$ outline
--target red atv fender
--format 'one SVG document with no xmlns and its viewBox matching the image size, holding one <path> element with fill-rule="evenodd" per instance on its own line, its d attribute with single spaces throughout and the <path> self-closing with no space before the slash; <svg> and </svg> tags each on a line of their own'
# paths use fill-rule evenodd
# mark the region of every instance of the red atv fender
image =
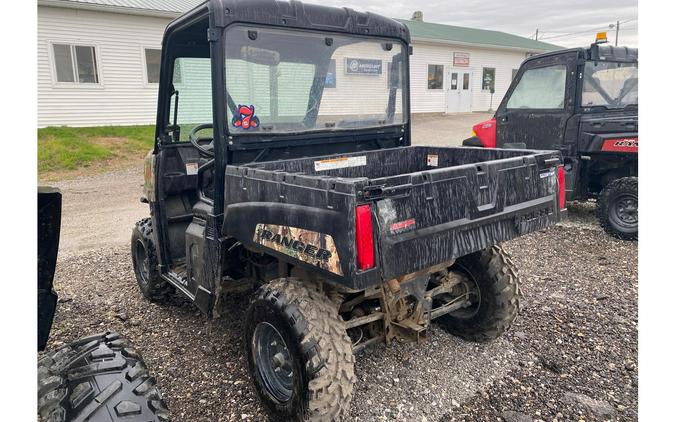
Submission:
<svg viewBox="0 0 675 422">
<path fill-rule="evenodd" d="M 463 146 L 494 148 L 496 147 L 496 118 L 491 119 L 478 123 L 472 127 L 472 137 L 463 141 Z"/>
</svg>

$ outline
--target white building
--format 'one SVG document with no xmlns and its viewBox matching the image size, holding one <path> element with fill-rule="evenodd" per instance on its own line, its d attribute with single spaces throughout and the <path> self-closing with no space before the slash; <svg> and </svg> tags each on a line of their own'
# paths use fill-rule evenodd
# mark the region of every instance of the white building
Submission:
<svg viewBox="0 0 675 422">
<path fill-rule="evenodd" d="M 38 127 L 150 124 L 154 123 L 158 85 L 160 48 L 164 28 L 171 20 L 200 3 L 203 0 L 38 0 Z M 410 28 L 414 55 L 410 58 L 411 102 L 412 113 L 450 113 L 488 110 L 492 99 L 492 107 L 496 108 L 509 85 L 515 71 L 529 54 L 557 49 L 556 46 L 501 32 L 467 28 L 423 22 L 421 13 L 416 12 L 412 20 L 401 20 Z M 336 70 L 337 86 L 331 95 L 339 95 L 341 68 L 344 64 L 339 62 Z"/>
</svg>

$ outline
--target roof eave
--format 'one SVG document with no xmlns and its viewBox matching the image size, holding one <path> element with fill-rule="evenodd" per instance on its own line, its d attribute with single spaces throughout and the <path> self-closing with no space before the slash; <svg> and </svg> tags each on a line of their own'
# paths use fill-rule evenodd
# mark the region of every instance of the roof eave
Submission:
<svg viewBox="0 0 675 422">
<path fill-rule="evenodd" d="M 499 49 L 529 53 L 541 53 L 553 51 L 555 49 L 531 48 L 499 45 L 489 44 L 473 43 L 460 41 L 431 38 L 417 37 L 411 34 L 412 42 L 421 42 L 434 44 L 453 45 L 491 49 Z"/>
<path fill-rule="evenodd" d="M 46 6 L 80 10 L 89 10 L 103 12 L 122 14 L 168 18 L 174 19 L 183 13 L 177 12 L 156 10 L 107 5 L 88 3 L 81 3 L 64 0 L 38 0 L 38 6 Z"/>
</svg>

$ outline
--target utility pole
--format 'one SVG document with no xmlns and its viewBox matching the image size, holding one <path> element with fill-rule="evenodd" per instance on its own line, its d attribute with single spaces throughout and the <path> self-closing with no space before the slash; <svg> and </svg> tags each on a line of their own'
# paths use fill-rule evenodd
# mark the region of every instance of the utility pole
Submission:
<svg viewBox="0 0 675 422">
<path fill-rule="evenodd" d="M 535 34 L 535 40 L 538 40 L 539 28 L 537 28 Z"/>
<path fill-rule="evenodd" d="M 616 46 L 618 46 L 619 33 L 620 21 L 617 20 L 616 25 L 615 45 Z"/>
</svg>

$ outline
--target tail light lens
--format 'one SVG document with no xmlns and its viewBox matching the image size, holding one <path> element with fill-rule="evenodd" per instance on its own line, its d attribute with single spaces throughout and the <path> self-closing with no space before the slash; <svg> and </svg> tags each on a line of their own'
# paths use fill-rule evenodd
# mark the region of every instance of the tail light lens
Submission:
<svg viewBox="0 0 675 422">
<path fill-rule="evenodd" d="M 361 270 L 366 270 L 374 267 L 374 252 L 373 235 L 371 214 L 370 205 L 361 205 L 356 207 L 356 243 L 358 268 Z"/>
<path fill-rule="evenodd" d="M 558 181 L 559 209 L 565 209 L 566 205 L 566 192 L 565 175 L 564 166 L 558 166 L 557 171 Z"/>
</svg>

